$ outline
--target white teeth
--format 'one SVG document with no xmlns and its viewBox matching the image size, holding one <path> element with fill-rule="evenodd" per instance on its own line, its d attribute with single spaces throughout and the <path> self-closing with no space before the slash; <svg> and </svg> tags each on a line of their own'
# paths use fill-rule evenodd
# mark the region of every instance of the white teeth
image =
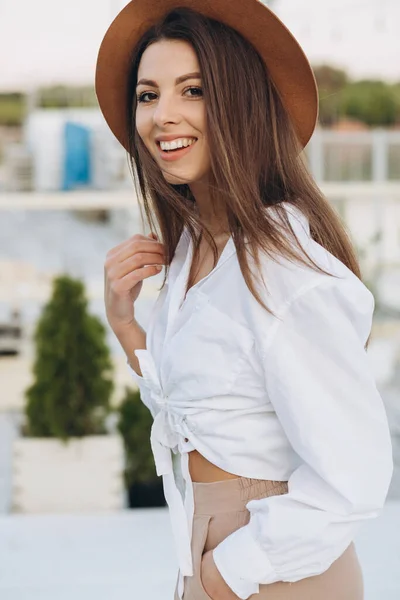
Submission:
<svg viewBox="0 0 400 600">
<path fill-rule="evenodd" d="M 160 141 L 160 146 L 163 151 L 173 150 L 179 148 L 186 147 L 193 144 L 196 140 L 195 138 L 180 138 L 175 140 L 167 142 L 168 141 Z"/>
</svg>

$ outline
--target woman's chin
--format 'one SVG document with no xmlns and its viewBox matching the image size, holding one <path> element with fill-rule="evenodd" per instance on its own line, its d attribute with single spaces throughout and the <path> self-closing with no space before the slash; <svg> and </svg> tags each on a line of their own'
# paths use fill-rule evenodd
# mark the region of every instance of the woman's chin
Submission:
<svg viewBox="0 0 400 600">
<path fill-rule="evenodd" d="M 164 170 L 163 175 L 165 179 L 169 184 L 174 185 L 191 184 L 193 181 L 195 179 L 188 174 L 184 176 L 175 175 L 170 173 L 166 173 Z"/>
<path fill-rule="evenodd" d="M 160 166 L 163 177 L 170 185 L 193 185 L 200 182 L 207 183 L 208 179 L 209 166 L 205 168 L 194 167 L 185 169 L 172 166 L 168 167 L 164 167 Z"/>
</svg>

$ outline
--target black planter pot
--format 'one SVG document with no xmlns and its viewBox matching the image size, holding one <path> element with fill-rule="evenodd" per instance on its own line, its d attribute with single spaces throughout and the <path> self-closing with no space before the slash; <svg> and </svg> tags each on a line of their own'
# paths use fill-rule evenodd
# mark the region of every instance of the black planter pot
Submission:
<svg viewBox="0 0 400 600">
<path fill-rule="evenodd" d="M 162 478 L 147 482 L 138 482 L 131 485 L 128 491 L 129 508 L 158 507 L 166 506 L 166 503 L 163 490 Z"/>
</svg>

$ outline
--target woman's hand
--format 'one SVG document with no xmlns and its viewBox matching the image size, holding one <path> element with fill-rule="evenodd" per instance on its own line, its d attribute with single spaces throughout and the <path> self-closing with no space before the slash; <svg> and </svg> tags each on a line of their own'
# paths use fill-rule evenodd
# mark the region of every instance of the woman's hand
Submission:
<svg viewBox="0 0 400 600">
<path fill-rule="evenodd" d="M 204 588 L 208 596 L 213 600 L 240 600 L 240 599 L 227 584 L 221 575 L 216 566 L 213 559 L 212 550 L 203 553 L 200 568 L 200 577 Z"/>
<path fill-rule="evenodd" d="M 104 266 L 104 281 L 105 285 L 104 296 L 108 322 L 114 331 L 119 331 L 124 328 L 131 326 L 134 321 L 134 303 L 137 299 L 142 288 L 144 279 L 158 274 L 165 263 L 164 245 L 157 241 L 156 235 L 152 233 L 148 236 L 137 234 L 110 250 L 107 254 Z"/>
</svg>

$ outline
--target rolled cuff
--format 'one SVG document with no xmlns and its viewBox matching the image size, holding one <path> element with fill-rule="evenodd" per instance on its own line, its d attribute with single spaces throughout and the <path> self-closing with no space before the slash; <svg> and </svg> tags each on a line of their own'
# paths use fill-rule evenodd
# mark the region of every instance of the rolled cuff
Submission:
<svg viewBox="0 0 400 600">
<path fill-rule="evenodd" d="M 260 583 L 272 583 L 280 580 L 271 563 L 262 549 L 251 533 L 249 525 L 247 524 L 226 537 L 213 551 L 213 557 L 216 567 L 227 584 L 238 597 L 245 600 L 253 594 L 259 593 L 259 587 Z"/>
<path fill-rule="evenodd" d="M 127 365 L 132 377 L 135 381 L 138 388 L 140 392 L 140 396 L 143 403 L 149 410 L 154 418 L 157 412 L 154 401 L 153 402 L 151 391 L 151 383 L 150 385 L 147 376 L 140 376 L 133 368 L 127 360 Z"/>
</svg>

